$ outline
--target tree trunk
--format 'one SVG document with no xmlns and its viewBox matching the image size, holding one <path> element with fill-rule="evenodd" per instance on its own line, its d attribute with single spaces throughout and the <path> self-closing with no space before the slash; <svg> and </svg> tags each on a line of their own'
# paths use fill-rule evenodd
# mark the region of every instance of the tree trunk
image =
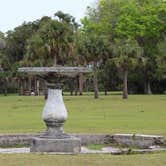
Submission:
<svg viewBox="0 0 166 166">
<path fill-rule="evenodd" d="M 128 70 L 124 70 L 123 83 L 123 99 L 128 99 L 128 88 L 127 85 L 128 87 L 127 83 L 128 75 Z"/>
<path fill-rule="evenodd" d="M 52 66 L 57 66 L 57 58 L 58 57 L 54 56 L 54 65 Z"/>
<path fill-rule="evenodd" d="M 70 95 L 73 96 L 73 90 L 71 88 Z"/>
<path fill-rule="evenodd" d="M 105 89 L 104 93 L 105 91 L 105 95 L 107 95 L 107 90 Z"/>
<path fill-rule="evenodd" d="M 147 94 L 147 83 L 148 82 L 144 81 L 144 93 Z"/>
<path fill-rule="evenodd" d="M 83 73 L 79 73 L 79 95 L 83 95 Z"/>
<path fill-rule="evenodd" d="M 5 80 L 4 85 L 4 96 L 7 96 L 8 91 L 7 90 L 7 80 Z"/>
<path fill-rule="evenodd" d="M 148 79 L 147 84 L 147 94 L 152 94 L 150 82 Z"/>
<path fill-rule="evenodd" d="M 40 96 L 40 83 L 38 79 L 36 83 L 37 85 L 37 95 Z"/>
<path fill-rule="evenodd" d="M 152 94 L 151 89 L 150 81 L 148 80 L 145 81 L 144 90 L 145 94 L 150 94 L 148 95 Z"/>
<path fill-rule="evenodd" d="M 94 61 L 94 71 L 93 76 L 94 90 L 94 98 L 97 99 L 99 98 L 98 91 L 98 86 L 97 73 L 97 63 L 98 62 Z"/>
<path fill-rule="evenodd" d="M 85 83 L 86 92 L 90 91 L 89 90 L 89 83 L 90 85 L 89 80 L 88 78 Z"/>
</svg>

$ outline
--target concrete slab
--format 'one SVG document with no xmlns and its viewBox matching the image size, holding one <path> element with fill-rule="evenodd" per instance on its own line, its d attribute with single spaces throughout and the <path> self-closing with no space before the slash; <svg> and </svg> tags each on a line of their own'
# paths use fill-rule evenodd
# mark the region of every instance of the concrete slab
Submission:
<svg viewBox="0 0 166 166">
<path fill-rule="evenodd" d="M 81 147 L 81 150 L 79 154 L 110 154 L 114 155 L 131 154 L 141 154 L 150 153 L 166 151 L 166 148 L 158 147 L 153 147 L 153 149 L 135 149 L 123 148 L 109 147 L 105 147 L 100 150 L 95 150 L 89 149 L 86 147 Z M 0 154 L 15 154 L 20 153 L 18 154 L 26 153 L 30 153 L 30 148 L 26 148 L 27 147 L 23 148 L 0 148 Z M 52 154 L 65 155 L 69 155 L 74 153 L 64 152 L 66 153 L 62 152 L 38 152 L 36 153 L 43 154 Z"/>
</svg>

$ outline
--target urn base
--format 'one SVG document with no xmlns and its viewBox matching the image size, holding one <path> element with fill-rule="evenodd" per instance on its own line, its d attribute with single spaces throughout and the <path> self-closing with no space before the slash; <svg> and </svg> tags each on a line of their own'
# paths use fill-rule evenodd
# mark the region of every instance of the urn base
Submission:
<svg viewBox="0 0 166 166">
<path fill-rule="evenodd" d="M 75 154 L 76 153 L 80 153 L 81 149 L 81 142 L 79 138 L 71 137 L 73 136 L 69 136 L 67 137 L 61 137 L 63 138 L 57 137 L 33 137 L 32 140 L 30 151 L 33 152 L 49 152 L 66 153 L 71 153 Z"/>
</svg>

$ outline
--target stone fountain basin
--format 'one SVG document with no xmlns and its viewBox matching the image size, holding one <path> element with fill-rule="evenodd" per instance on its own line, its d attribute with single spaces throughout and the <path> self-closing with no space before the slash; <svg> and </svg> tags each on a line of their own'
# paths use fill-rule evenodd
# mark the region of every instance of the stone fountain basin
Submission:
<svg viewBox="0 0 166 166">
<path fill-rule="evenodd" d="M 148 153 L 161 152 L 166 151 L 166 147 L 161 145 L 164 143 L 164 137 L 160 136 L 150 135 L 142 135 L 138 134 L 134 135 L 136 138 L 137 136 L 137 141 L 134 143 L 139 147 L 133 147 L 133 143 L 128 144 L 129 146 L 120 147 L 115 144 L 114 147 L 112 142 L 118 142 L 124 145 L 126 145 L 126 136 L 129 141 L 129 139 L 133 140 L 133 135 L 134 134 L 113 134 L 115 135 L 103 134 L 72 134 L 72 136 L 76 136 L 81 139 L 81 149 L 79 153 L 82 154 L 111 154 L 115 155 L 124 154 L 141 154 Z M 0 154 L 3 153 L 30 153 L 30 150 L 29 145 L 33 136 L 37 136 L 38 135 L 23 134 L 21 135 L 0 135 L 0 146 L 2 146 L 0 149 Z M 101 144 L 102 145 L 101 149 L 96 150 L 94 149 L 90 149 L 85 145 L 93 145 L 91 144 L 97 145 Z M 61 154 L 74 154 L 70 152 L 65 151 L 66 152 L 48 152 L 46 153 Z M 13 148 L 19 146 L 17 145 L 22 145 L 21 148 Z M 54 142 L 61 148 L 60 145 L 61 144 L 57 144 L 59 142 Z M 149 146 L 147 148 L 147 146 L 143 148 L 142 145 L 146 145 L 145 144 Z M 9 148 L 1 148 L 5 145 L 5 146 Z M 154 139 L 159 141 L 158 142 L 154 141 Z M 147 143 L 147 139 L 148 141 L 149 139 L 148 144 Z M 108 143 L 112 143 L 111 145 Z M 61 145 L 62 146 L 64 146 L 64 144 Z M 26 147 L 22 146 L 26 145 Z M 128 140 L 127 143 L 129 143 Z M 145 142 L 143 141 L 146 140 Z M 139 145 L 142 144 L 141 146 Z"/>
</svg>

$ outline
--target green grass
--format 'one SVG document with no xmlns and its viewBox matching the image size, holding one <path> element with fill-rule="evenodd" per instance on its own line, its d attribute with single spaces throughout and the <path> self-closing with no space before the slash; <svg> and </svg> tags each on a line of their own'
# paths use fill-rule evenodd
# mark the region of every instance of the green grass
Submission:
<svg viewBox="0 0 166 166">
<path fill-rule="evenodd" d="M 92 93 L 85 96 L 65 96 L 64 99 L 69 115 L 69 117 L 65 126 L 65 131 L 72 133 L 136 133 L 153 134 L 164 135 L 166 138 L 166 95 L 153 95 L 149 96 L 143 95 L 130 95 L 128 100 L 122 100 L 120 95 L 115 93 L 107 96 L 101 96 L 99 100 L 94 100 Z M 52 166 L 56 165 L 61 166 L 65 165 L 74 166 L 101 166 L 105 165 L 120 166 L 166 166 L 166 153 L 156 153 L 158 154 L 134 155 L 124 155 L 120 156 L 104 155 L 61 155 L 17 154 L 0 154 L 0 165 L 5 166 L 47 166 Z M 6 97 L 0 95 L 0 133 L 25 133 L 40 132 L 46 129 L 41 117 L 42 110 L 45 102 L 43 97 L 29 97 L 15 96 L 11 95 Z M 93 147 L 94 148 L 102 148 L 97 146 Z"/>
<path fill-rule="evenodd" d="M 101 99 L 95 100 L 92 95 L 84 96 L 64 96 L 65 103 L 68 111 L 69 116 L 67 121 L 65 125 L 65 131 L 72 133 L 134 133 L 153 134 L 157 134 L 166 136 L 166 95 L 153 95 L 149 96 L 145 95 L 130 95 L 128 100 L 122 100 L 120 95 L 116 95 L 100 96 Z M 36 97 L 32 96 L 28 97 L 22 96 L 0 96 L 0 133 L 19 133 L 40 132 L 46 129 L 41 117 L 42 110 L 45 102 L 43 97 Z"/>
<path fill-rule="evenodd" d="M 166 153 L 160 153 L 156 154 L 136 155 L 124 155 L 120 156 L 106 155 L 99 155 L 101 154 L 93 155 L 43 155 L 35 154 L 37 155 L 31 154 L 16 154 L 0 155 L 0 165 L 3 166 L 54 166 L 82 166 L 107 166 L 105 165 L 112 166 L 165 166 L 166 164 Z"/>
<path fill-rule="evenodd" d="M 99 144 L 90 144 L 86 146 L 88 149 L 95 150 L 103 150 L 101 149 L 107 145 Z"/>
</svg>

